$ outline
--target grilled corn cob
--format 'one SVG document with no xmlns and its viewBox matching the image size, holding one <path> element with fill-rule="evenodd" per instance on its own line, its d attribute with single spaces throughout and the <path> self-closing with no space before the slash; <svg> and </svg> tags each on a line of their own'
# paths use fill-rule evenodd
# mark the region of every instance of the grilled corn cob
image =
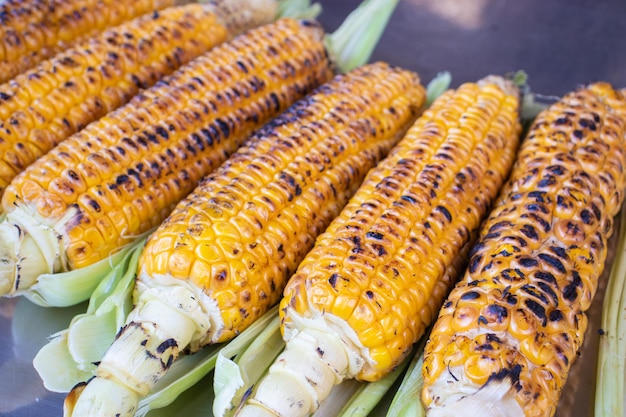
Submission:
<svg viewBox="0 0 626 417">
<path fill-rule="evenodd" d="M 592 301 L 607 253 L 607 239 L 611 235 L 613 218 L 621 206 L 626 182 L 626 96 L 618 94 L 606 83 L 596 83 L 568 95 L 539 115 L 532 126 L 519 154 L 511 177 L 483 228 L 478 242 L 472 250 L 468 269 L 445 303 L 426 347 L 423 371 L 425 386 L 422 396 L 431 416 L 553 416 L 570 367 L 582 342 L 587 324 L 586 312 Z"/>
<path fill-rule="evenodd" d="M 414 120 L 425 98 L 425 92 L 416 74 L 377 62 L 355 70 L 325 85 L 274 120 L 256 134 L 220 168 L 205 179 L 193 193 L 180 203 L 168 218 L 149 239 L 141 258 L 135 297 L 136 307 L 129 317 L 128 322 L 100 363 L 94 378 L 84 388 L 72 415 L 110 415 L 134 408 L 138 395 L 146 395 L 183 348 L 195 351 L 204 345 L 230 340 L 277 302 L 287 279 L 313 244 L 316 237 L 340 211 L 370 168 L 387 153 Z M 122 404 L 113 410 L 114 398 Z"/>
<path fill-rule="evenodd" d="M 176 203 L 193 190 L 199 180 L 223 162 L 251 132 L 316 86 L 332 77 L 332 69 L 323 44 L 323 30 L 317 23 L 286 19 L 253 30 L 213 49 L 133 98 L 129 103 L 95 122 L 60 144 L 12 181 L 2 200 L 8 218 L 0 224 L 0 264 L 0 294 L 15 294 L 30 287 L 40 274 L 82 268 L 102 259 L 156 226 L 167 216 Z"/>
<path fill-rule="evenodd" d="M 90 123 L 125 103 L 141 89 L 151 86 L 159 79 L 225 40 L 229 35 L 251 26 L 265 23 L 275 15 L 275 0 L 260 0 L 255 8 L 242 18 L 229 16 L 234 7 L 249 5 L 250 0 L 238 0 L 221 9 L 212 4 L 204 5 L 195 4 L 166 10 L 142 17 L 107 31 L 96 37 L 45 62 L 0 87 L 0 198 L 6 187 L 15 176 L 61 141 Z"/>
<path fill-rule="evenodd" d="M 518 111 L 519 95 L 516 86 L 502 78 L 493 76 L 476 83 L 463 85 L 456 91 L 448 91 L 435 101 L 384 161 L 369 174 L 352 200 L 321 236 L 288 283 L 280 304 L 281 325 L 286 346 L 252 396 L 240 410 L 238 416 L 306 416 L 315 411 L 334 385 L 349 377 L 372 382 L 388 373 L 404 359 L 431 321 L 457 275 L 458 258 L 505 179 L 513 160 L 520 130 Z"/>
<path fill-rule="evenodd" d="M 0 84 L 5 82 L 76 43 L 107 29 L 147 13 L 173 5 L 175 0 L 137 0 L 130 2 L 111 0 L 10 0 L 3 3 L 0 8 Z"/>
</svg>

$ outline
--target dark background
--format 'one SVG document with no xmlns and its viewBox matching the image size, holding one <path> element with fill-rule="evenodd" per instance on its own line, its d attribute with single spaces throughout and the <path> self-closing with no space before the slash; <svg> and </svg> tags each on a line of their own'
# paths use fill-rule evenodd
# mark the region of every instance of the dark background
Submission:
<svg viewBox="0 0 626 417">
<path fill-rule="evenodd" d="M 504 73 L 521 69 L 528 73 L 530 86 L 535 92 L 548 95 L 561 95 L 587 82 L 600 80 L 609 81 L 617 87 L 626 87 L 626 0 L 400 0 L 387 29 L 372 57 L 417 71 L 425 83 L 440 71 L 447 70 L 453 74 L 452 86 L 468 81 L 475 81 L 490 73 Z M 318 0 L 326 10 L 319 18 L 329 32 L 334 30 L 349 12 L 359 4 L 358 0 Z"/>
</svg>

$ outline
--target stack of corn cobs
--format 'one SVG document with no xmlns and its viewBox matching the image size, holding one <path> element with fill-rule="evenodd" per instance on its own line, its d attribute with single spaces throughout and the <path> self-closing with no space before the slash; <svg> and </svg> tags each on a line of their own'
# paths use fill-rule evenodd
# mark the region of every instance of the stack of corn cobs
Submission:
<svg viewBox="0 0 626 417">
<path fill-rule="evenodd" d="M 0 233 L 0 294 L 7 296 L 23 295 L 43 305 L 68 305 L 84 301 L 111 274 L 132 274 L 132 305 L 104 350 L 78 380 L 70 380 L 64 408 L 65 416 L 132 416 L 180 359 L 240 338 L 268 314 L 279 318 L 283 344 L 253 383 L 242 383 L 215 415 L 262 416 L 307 416 L 319 411 L 337 386 L 349 379 L 376 383 L 417 357 L 423 385 L 410 399 L 419 414 L 423 405 L 429 416 L 552 416 L 556 411 L 559 397 L 585 335 L 588 310 L 594 298 L 626 187 L 626 94 L 601 81 L 578 89 L 543 110 L 523 134 L 520 113 L 524 90 L 511 79 L 496 74 L 429 97 L 416 73 L 381 62 L 365 64 L 396 2 L 367 0 L 331 35 L 313 19 L 300 19 L 315 8 L 292 0 L 244 0 L 181 4 L 174 1 L 9 0 L 1 6 L 0 91 L 0 191 L 2 198 Z M 56 360 L 48 353 L 35 359 L 35 366 L 44 375 Z M 73 293 L 66 300 L 49 288 Z M 426 336 L 425 349 L 413 347 Z"/>
</svg>

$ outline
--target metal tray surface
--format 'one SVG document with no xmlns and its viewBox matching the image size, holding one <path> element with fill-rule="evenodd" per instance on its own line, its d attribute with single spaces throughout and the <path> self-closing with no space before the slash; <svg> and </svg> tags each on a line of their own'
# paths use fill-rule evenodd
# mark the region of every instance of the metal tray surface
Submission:
<svg viewBox="0 0 626 417">
<path fill-rule="evenodd" d="M 517 1 L 495 0 L 401 0 L 388 28 L 372 56 L 372 60 L 382 60 L 417 71 L 425 83 L 443 69 L 452 72 L 454 87 L 465 81 L 474 81 L 490 73 L 500 74 L 521 69 L 528 72 L 531 89 L 546 96 L 560 95 L 590 81 L 604 80 L 626 88 L 626 3 L 622 0 L 533 0 Z M 61 416 L 64 395 L 46 391 L 32 365 L 32 359 L 49 335 L 66 327 L 73 316 L 86 310 L 85 304 L 67 308 L 41 308 L 22 298 L 0 298 L 0 416 L 13 417 Z M 558 417 L 593 417 L 593 399 L 600 313 L 606 276 L 605 270 L 590 316 L 587 337 L 579 358 L 573 366 L 558 409 Z M 204 381 L 186 392 L 172 406 L 150 413 L 148 417 L 169 416 L 211 416 L 211 405 L 202 393 L 211 387 L 211 374 Z M 334 30 L 349 12 L 358 4 L 357 0 L 321 0 L 324 10 L 320 20 L 329 32 Z M 384 417 L 384 403 L 371 414 Z"/>
</svg>

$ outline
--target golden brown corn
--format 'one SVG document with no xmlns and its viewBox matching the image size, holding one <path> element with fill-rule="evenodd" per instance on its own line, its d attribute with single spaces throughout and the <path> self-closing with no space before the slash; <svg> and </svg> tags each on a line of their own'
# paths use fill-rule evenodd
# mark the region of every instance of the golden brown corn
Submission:
<svg viewBox="0 0 626 417">
<path fill-rule="evenodd" d="M 44 154 L 62 140 L 130 99 L 141 88 L 145 88 L 153 84 L 164 75 L 172 72 L 180 65 L 201 54 L 226 37 L 226 31 L 215 23 L 212 13 L 198 5 L 182 8 L 175 8 L 143 17 L 106 32 L 79 47 L 70 50 L 5 84 L 0 87 L 0 113 L 4 121 L 0 122 L 0 194 L 13 178 L 37 158 Z M 211 30 L 214 24 L 217 30 Z"/>
<path fill-rule="evenodd" d="M 96 373 L 80 396 L 73 414 L 83 416 L 102 405 L 112 403 L 112 397 L 121 395 L 124 399 L 146 394 L 166 370 L 182 349 L 196 350 L 204 345 L 229 340 L 247 327 L 265 312 L 279 299 L 287 279 L 313 244 L 316 237 L 338 213 L 359 185 L 368 170 L 388 152 L 414 120 L 425 99 L 425 93 L 416 74 L 380 63 L 359 68 L 328 83 L 271 122 L 258 132 L 220 168 L 206 178 L 173 212 L 149 239 L 139 262 L 139 273 L 135 297 L 136 307 L 129 317 L 129 321 L 100 363 Z"/>
<path fill-rule="evenodd" d="M 63 140 L 126 102 L 140 90 L 147 88 L 163 77 L 227 39 L 230 35 L 246 27 L 265 23 L 268 17 L 261 13 L 251 11 L 237 21 L 225 15 L 225 11 L 211 5 L 192 4 L 184 7 L 171 8 L 142 17 L 107 31 L 67 51 L 0 86 L 0 197 L 11 180 L 33 162 Z M 248 0 L 231 1 L 227 9 L 247 4 Z M 271 4 L 267 8 L 273 17 L 275 12 Z"/>
<path fill-rule="evenodd" d="M 352 200 L 321 236 L 288 283 L 280 307 L 283 333 L 287 346 L 241 411 L 240 416 L 306 416 L 315 411 L 333 385 L 349 378 L 373 381 L 392 371 L 406 356 L 434 318 L 460 267 L 459 257 L 508 174 L 519 139 L 520 127 L 518 112 L 519 102 L 517 87 L 500 77 L 489 77 L 475 84 L 465 84 L 455 91 L 449 91 L 435 101 L 384 161 L 371 171 Z M 309 379 L 310 386 L 301 382 Z"/>
<path fill-rule="evenodd" d="M 107 29 L 147 13 L 173 5 L 175 0 L 139 0 L 127 1 L 105 0 L 9 0 L 0 5 L 0 84 L 5 82 L 45 60 L 75 44 Z"/>
<path fill-rule="evenodd" d="M 177 203 L 197 185 L 198 181 L 225 160 L 251 132 L 309 91 L 332 76 L 331 66 L 322 41 L 323 31 L 318 24 L 287 19 L 251 31 L 215 48 L 133 98 L 130 103 L 107 115 L 66 140 L 33 164 L 10 184 L 2 200 L 8 219 L 0 225 L 1 240 L 0 257 L 5 267 L 0 275 L 0 293 L 12 293 L 30 287 L 40 274 L 81 268 L 105 258 L 118 249 L 159 224 Z M 40 250 L 20 254 L 20 248 L 26 248 L 34 238 Z"/>
<path fill-rule="evenodd" d="M 569 94 L 537 117 L 521 149 L 511 177 L 483 228 L 479 241 L 472 250 L 467 272 L 446 301 L 426 347 L 423 372 L 425 380 L 423 399 L 432 416 L 457 415 L 553 416 L 570 367 L 582 342 L 587 323 L 585 312 L 592 301 L 607 253 L 607 241 L 612 232 L 613 217 L 620 209 L 626 184 L 626 97 L 614 91 L 608 84 L 598 83 Z"/>
</svg>

